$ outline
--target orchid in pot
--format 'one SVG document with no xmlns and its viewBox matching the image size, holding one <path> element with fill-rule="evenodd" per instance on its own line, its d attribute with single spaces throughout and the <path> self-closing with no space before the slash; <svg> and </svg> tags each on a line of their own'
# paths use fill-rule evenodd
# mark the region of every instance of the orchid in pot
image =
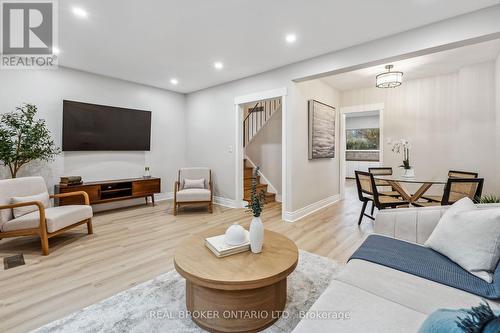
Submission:
<svg viewBox="0 0 500 333">
<path fill-rule="evenodd" d="M 415 175 L 414 170 L 410 163 L 410 152 L 411 146 L 410 142 L 406 139 L 401 139 L 401 140 L 393 142 L 389 142 L 390 145 L 392 145 L 392 151 L 396 154 L 402 154 L 403 156 L 403 160 L 402 165 L 400 165 L 404 170 L 403 176 L 408 177 L 414 177 Z"/>
</svg>

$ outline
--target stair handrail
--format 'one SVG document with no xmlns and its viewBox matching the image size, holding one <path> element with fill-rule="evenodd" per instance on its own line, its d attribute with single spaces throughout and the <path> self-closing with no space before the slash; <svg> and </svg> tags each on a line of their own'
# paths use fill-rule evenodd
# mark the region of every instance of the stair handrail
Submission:
<svg viewBox="0 0 500 333">
<path fill-rule="evenodd" d="M 281 99 L 275 99 L 273 100 L 269 100 L 269 102 L 274 102 L 274 105 L 269 105 L 271 112 L 268 119 L 267 110 L 267 104 L 268 100 L 262 101 L 257 102 L 253 108 L 251 108 L 243 121 L 243 146 L 245 147 L 259 131 L 276 110 L 277 111 L 281 106 Z M 264 112 L 265 118 L 264 123 L 262 123 L 262 116 L 260 119 L 260 127 L 256 130 L 252 124 L 252 134 L 250 138 L 250 129 L 247 125 L 250 119 L 249 119 L 252 115 L 252 119 L 256 119 L 253 117 L 258 112 Z M 258 110 L 256 109 L 262 105 L 262 110 Z"/>
</svg>

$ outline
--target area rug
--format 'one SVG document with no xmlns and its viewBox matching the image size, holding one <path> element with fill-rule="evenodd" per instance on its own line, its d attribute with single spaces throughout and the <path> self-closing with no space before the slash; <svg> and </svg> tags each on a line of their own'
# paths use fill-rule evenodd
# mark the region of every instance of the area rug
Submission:
<svg viewBox="0 0 500 333">
<path fill-rule="evenodd" d="M 185 280 L 174 270 L 173 270 L 156 278 L 136 286 L 44 326 L 34 331 L 38 333 L 77 332 L 173 332 L 181 333 L 205 332 L 189 319 L 181 314 L 186 312 L 185 301 Z M 289 277 L 287 288 L 286 318 L 282 317 L 272 326 L 268 328 L 263 332 L 291 332 L 300 320 L 300 313 L 307 311 L 327 287 L 342 266 L 327 258 L 304 251 L 300 251 L 298 264 L 296 269 Z"/>
</svg>

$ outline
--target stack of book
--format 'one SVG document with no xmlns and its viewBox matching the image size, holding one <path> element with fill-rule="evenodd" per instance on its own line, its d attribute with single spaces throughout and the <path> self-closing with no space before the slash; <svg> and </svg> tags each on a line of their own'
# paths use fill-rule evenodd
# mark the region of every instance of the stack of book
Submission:
<svg viewBox="0 0 500 333">
<path fill-rule="evenodd" d="M 211 250 L 217 257 L 223 257 L 238 253 L 243 252 L 250 250 L 250 243 L 248 233 L 248 231 L 244 231 L 247 233 L 246 241 L 239 245 L 233 246 L 235 245 L 228 245 L 225 241 L 225 235 L 221 235 L 210 237 L 205 239 L 205 246 Z"/>
<path fill-rule="evenodd" d="M 81 185 L 82 183 L 82 177 L 78 176 L 70 176 L 66 177 L 61 177 L 60 180 L 60 185 L 62 186 L 66 186 Z"/>
</svg>

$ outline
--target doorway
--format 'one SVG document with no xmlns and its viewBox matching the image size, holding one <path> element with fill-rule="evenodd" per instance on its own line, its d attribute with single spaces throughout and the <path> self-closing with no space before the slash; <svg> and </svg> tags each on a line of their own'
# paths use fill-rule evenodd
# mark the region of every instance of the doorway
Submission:
<svg viewBox="0 0 500 333">
<path fill-rule="evenodd" d="M 235 98 L 236 123 L 235 124 L 236 131 L 235 142 L 235 162 L 236 206 L 243 207 L 247 204 L 244 200 L 244 177 L 245 167 L 244 163 L 245 155 L 245 147 L 248 143 L 249 138 L 248 127 L 248 120 L 245 126 L 244 121 L 248 115 L 248 106 L 257 104 L 263 101 L 272 101 L 279 100 L 280 104 L 279 108 L 281 115 L 281 194 L 279 197 L 282 203 L 282 219 L 285 220 L 288 205 L 287 184 L 287 156 L 286 152 L 287 144 L 286 136 L 287 102 L 286 98 L 287 92 L 286 88 L 275 89 L 238 97 Z M 256 121 L 260 121 L 261 115 L 256 115 Z M 247 160 L 247 166 L 251 165 Z"/>
<path fill-rule="evenodd" d="M 346 188 L 346 182 L 353 183 L 356 170 L 367 171 L 371 167 L 383 166 L 384 137 L 383 136 L 383 118 L 384 104 L 373 104 L 345 107 L 340 107 L 340 171 L 340 190 L 341 198 L 345 200 Z"/>
</svg>

